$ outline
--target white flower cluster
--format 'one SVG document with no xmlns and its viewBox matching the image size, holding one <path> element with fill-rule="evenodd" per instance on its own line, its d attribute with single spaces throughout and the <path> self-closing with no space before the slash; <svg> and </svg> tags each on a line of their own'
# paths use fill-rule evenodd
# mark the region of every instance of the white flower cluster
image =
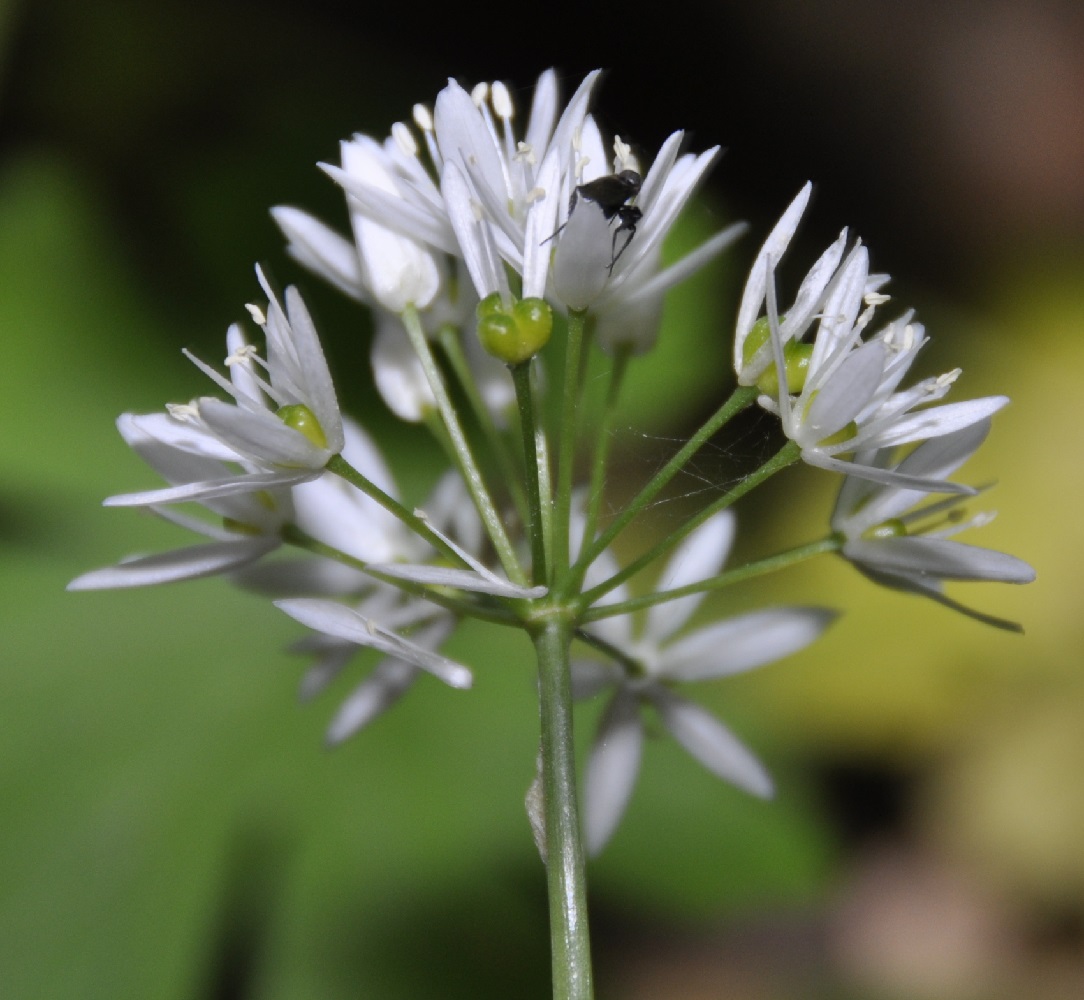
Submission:
<svg viewBox="0 0 1084 1000">
<path fill-rule="evenodd" d="M 326 688 L 361 647 L 384 657 L 343 702 L 327 733 L 331 743 L 349 737 L 399 699 L 423 671 L 458 689 L 472 685 L 471 671 L 438 651 L 465 615 L 537 631 L 539 621 L 559 616 L 591 655 L 571 660 L 571 687 L 578 698 L 612 690 L 586 769 L 585 833 L 592 852 L 604 846 L 627 807 L 639 766 L 646 708 L 707 769 L 755 795 L 768 796 L 773 786 L 765 769 L 727 728 L 673 688 L 746 671 L 797 652 L 823 633 L 836 613 L 819 607 L 773 607 L 687 630 L 708 588 L 721 582 L 735 531 L 734 514 L 720 505 L 674 533 L 652 605 L 637 604 L 623 582 L 639 565 L 622 570 L 607 545 L 615 535 L 599 531 L 600 497 L 572 496 L 572 448 L 551 449 L 548 440 L 575 441 L 578 409 L 566 402 L 559 430 L 531 424 L 538 381 L 515 380 L 550 335 L 553 310 L 588 328 L 603 351 L 639 354 L 655 343 L 665 292 L 717 255 L 741 229 L 724 229 L 678 262 L 663 267 L 661 245 L 719 152 L 681 153 L 682 132 L 669 136 L 646 171 L 619 138 L 608 144 L 587 108 L 599 73 L 590 73 L 561 108 L 552 69 L 540 76 L 522 129 L 507 86 L 493 82 L 468 91 L 453 81 L 382 142 L 361 134 L 342 144 L 340 165 L 323 167 L 345 192 L 350 239 L 297 208 L 273 209 L 294 258 L 374 312 L 374 379 L 391 412 L 405 421 L 430 421 L 460 467 L 444 476 L 421 511 L 405 508 L 374 441 L 341 412 L 316 331 L 298 291 L 288 287 L 281 304 L 260 272 L 267 305 L 248 309 L 266 338 L 263 357 L 235 324 L 227 332 L 227 377 L 193 357 L 193 361 L 232 401 L 206 397 L 150 415 L 124 414 L 117 424 L 124 439 L 168 484 L 162 488 L 110 497 L 107 505 L 144 507 L 210 541 L 84 574 L 69 585 L 78 590 L 144 586 L 222 574 L 274 598 L 278 607 L 313 631 L 298 647 L 315 658 L 301 685 L 306 698 Z M 870 577 L 1005 626 L 955 603 L 943 591 L 944 580 L 1029 581 L 1035 574 L 1020 559 L 949 540 L 970 523 L 954 519 L 961 498 L 976 492 L 948 480 L 982 441 L 1005 396 L 943 404 L 958 371 L 900 388 L 926 336 L 909 312 L 870 333 L 887 277 L 870 273 L 868 251 L 842 234 L 805 276 L 789 310 L 777 306 L 774 274 L 810 199 L 808 184 L 789 207 L 756 256 L 738 313 L 732 353 L 740 397 L 777 414 L 794 456 L 845 477 L 827 543 Z M 488 453 L 478 464 L 450 404 L 453 396 L 476 405 L 470 426 Z M 583 370 L 578 356 L 566 363 L 566 389 Z M 518 402 L 518 440 L 507 420 L 512 401 Z M 630 505 L 630 522 L 651 499 Z M 444 352 L 436 365 L 429 342 Z"/>
</svg>

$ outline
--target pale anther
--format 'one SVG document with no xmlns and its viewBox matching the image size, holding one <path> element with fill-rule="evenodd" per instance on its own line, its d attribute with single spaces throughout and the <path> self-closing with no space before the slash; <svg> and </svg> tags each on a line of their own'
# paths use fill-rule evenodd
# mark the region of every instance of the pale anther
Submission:
<svg viewBox="0 0 1084 1000">
<path fill-rule="evenodd" d="M 225 367 L 230 367 L 236 364 L 250 364 L 258 355 L 257 348 L 253 345 L 246 344 L 239 347 L 224 360 Z"/>
<path fill-rule="evenodd" d="M 958 367 L 937 377 L 935 381 L 939 387 L 946 387 L 951 385 L 959 378 L 962 373 L 962 368 Z"/>
<path fill-rule="evenodd" d="M 533 147 L 528 143 L 523 141 L 519 141 L 514 156 L 515 159 L 526 163 L 533 166 L 536 162 L 536 156 Z"/>
<path fill-rule="evenodd" d="M 166 409 L 170 416 L 179 421 L 186 422 L 191 422 L 199 417 L 198 406 L 191 402 L 182 404 L 172 403 L 166 403 Z"/>
<path fill-rule="evenodd" d="M 484 82 L 479 82 L 472 90 L 470 96 L 472 101 L 477 108 L 481 108 L 485 102 L 489 91 L 489 85 Z"/>
<path fill-rule="evenodd" d="M 267 321 L 265 311 L 258 306 L 250 303 L 245 305 L 245 308 L 255 323 L 262 327 L 266 325 Z"/>
<path fill-rule="evenodd" d="M 545 189 L 536 186 L 526 193 L 525 200 L 528 205 L 529 205 L 545 197 L 546 193 Z"/>
<path fill-rule="evenodd" d="M 413 106 L 412 112 L 415 123 L 423 132 L 432 132 L 434 128 L 432 115 L 428 107 L 422 103 L 418 103 Z"/>
<path fill-rule="evenodd" d="M 495 81 L 491 88 L 491 100 L 493 108 L 498 117 L 507 120 L 514 116 L 514 106 L 506 85 L 500 81 Z"/>
</svg>

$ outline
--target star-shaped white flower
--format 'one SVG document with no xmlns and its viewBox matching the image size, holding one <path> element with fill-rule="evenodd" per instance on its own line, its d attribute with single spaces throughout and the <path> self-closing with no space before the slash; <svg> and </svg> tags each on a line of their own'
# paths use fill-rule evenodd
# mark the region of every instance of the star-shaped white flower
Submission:
<svg viewBox="0 0 1084 1000">
<path fill-rule="evenodd" d="M 880 292 L 887 276 L 870 274 L 867 249 L 859 243 L 844 257 L 847 239 L 846 229 L 819 259 L 802 282 L 791 309 L 780 315 L 775 298 L 775 269 L 792 236 L 808 200 L 810 187 L 807 183 L 769 236 L 755 261 L 739 309 L 735 341 L 735 368 L 740 384 L 761 387 L 760 404 L 780 416 L 783 433 L 800 446 L 803 461 L 828 470 L 862 476 L 885 484 L 944 492 L 971 492 L 941 479 L 917 479 L 913 474 L 872 466 L 840 457 L 937 438 L 980 422 L 1009 403 L 1002 395 L 936 406 L 959 376 L 959 370 L 924 380 L 905 390 L 897 389 L 927 337 L 909 312 L 869 337 L 863 337 L 878 307 L 889 299 Z M 816 320 L 816 331 L 810 344 L 800 342 Z M 766 305 L 766 318 L 756 319 Z"/>
<path fill-rule="evenodd" d="M 649 609 L 642 630 L 636 634 L 628 616 L 615 616 L 586 626 L 612 646 L 619 661 L 576 660 L 573 665 L 573 691 L 577 698 L 587 697 L 608 686 L 614 689 L 595 738 L 586 769 L 584 824 L 588 850 L 598 853 L 615 830 L 629 802 L 639 767 L 645 732 L 641 709 L 652 707 L 668 732 L 709 771 L 756 796 L 770 797 L 773 783 L 763 766 L 713 714 L 671 690 L 675 684 L 714 679 L 744 672 L 794 653 L 813 642 L 835 617 L 833 612 L 820 608 L 779 607 L 737 616 L 678 635 L 704 598 L 702 592 L 655 606 Z M 675 550 L 662 573 L 660 588 L 680 588 L 720 573 L 734 538 L 734 516 L 727 510 L 708 519 Z M 612 563 L 599 568 L 591 567 L 596 577 L 608 572 Z"/>
<path fill-rule="evenodd" d="M 621 232 L 620 212 L 608 216 L 599 204 L 576 194 L 575 207 L 568 211 L 573 190 L 607 175 L 610 159 L 597 124 L 589 115 L 577 139 L 574 172 L 565 180 L 569 196 L 562 200 L 553 264 L 553 286 L 557 299 L 571 309 L 588 309 L 599 318 L 600 344 L 610 351 L 623 342 L 641 354 L 653 345 L 665 292 L 697 271 L 724 250 L 745 230 L 743 225 L 730 226 L 666 269 L 660 266 L 662 246 L 685 206 L 719 157 L 718 145 L 700 154 L 680 153 L 684 132 L 673 132 L 663 144 L 643 179 L 633 201 L 640 214 L 633 228 Z M 613 174 L 631 170 L 638 178 L 641 167 L 628 146 L 618 138 L 614 140 Z"/>
<path fill-rule="evenodd" d="M 296 483 L 316 476 L 344 444 L 342 421 L 331 377 L 311 318 L 296 288 L 286 288 L 285 309 L 279 304 L 260 270 L 256 271 L 269 300 L 266 312 L 252 305 L 248 308 L 266 335 L 266 361 L 247 343 L 239 325 L 232 325 L 227 335 L 229 380 L 186 351 L 186 356 L 234 400 L 233 404 L 206 396 L 193 403 L 189 418 L 197 421 L 230 448 L 262 468 L 273 470 L 291 470 Z"/>
</svg>

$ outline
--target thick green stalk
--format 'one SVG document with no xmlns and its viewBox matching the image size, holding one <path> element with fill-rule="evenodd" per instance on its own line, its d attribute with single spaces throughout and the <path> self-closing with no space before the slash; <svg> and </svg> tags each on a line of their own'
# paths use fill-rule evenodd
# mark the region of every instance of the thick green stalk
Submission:
<svg viewBox="0 0 1084 1000">
<path fill-rule="evenodd" d="M 556 617 L 548 619 L 533 636 L 539 668 L 541 735 L 541 773 L 543 794 L 546 865 L 550 915 L 553 1000 L 590 1000 L 593 996 L 585 873 L 577 804 L 570 667 L 571 624 Z"/>
</svg>

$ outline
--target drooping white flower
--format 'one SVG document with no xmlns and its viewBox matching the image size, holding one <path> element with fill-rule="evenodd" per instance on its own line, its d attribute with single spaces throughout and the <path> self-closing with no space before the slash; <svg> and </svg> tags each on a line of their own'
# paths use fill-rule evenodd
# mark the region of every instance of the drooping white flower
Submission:
<svg viewBox="0 0 1084 1000">
<path fill-rule="evenodd" d="M 928 596 L 959 610 L 966 610 L 944 595 L 945 580 L 993 581 L 1021 584 L 1035 579 L 1034 568 L 1014 556 L 952 540 L 959 532 L 989 523 L 993 515 L 983 514 L 965 520 L 958 516 L 959 497 L 931 503 L 924 491 L 871 482 L 868 478 L 849 476 L 843 482 L 832 519 L 832 527 L 845 539 L 841 554 L 871 579 L 892 587 Z M 895 465 L 893 448 L 858 456 L 864 465 L 885 466 L 915 478 L 947 478 L 977 450 L 989 431 L 990 422 L 988 418 L 961 430 L 924 443 Z"/>
<path fill-rule="evenodd" d="M 794 653 L 815 640 L 835 617 L 833 612 L 819 608 L 782 607 L 749 613 L 701 627 L 678 636 L 703 599 L 702 592 L 651 607 L 641 630 L 636 633 L 628 616 L 614 616 L 585 626 L 609 643 L 621 661 L 576 660 L 573 664 L 573 688 L 576 698 L 588 697 L 606 687 L 614 688 L 594 741 L 586 769 L 584 822 L 588 850 L 598 853 L 615 830 L 629 802 L 638 772 L 644 737 L 643 707 L 654 709 L 666 730 L 709 771 L 755 795 L 766 797 L 772 794 L 772 781 L 762 765 L 720 721 L 703 708 L 671 690 L 674 684 L 714 679 L 747 671 Z M 721 571 L 734 537 L 734 517 L 726 510 L 707 520 L 674 551 L 662 574 L 659 587 L 677 588 L 707 579 Z"/>
<path fill-rule="evenodd" d="M 931 407 L 944 397 L 960 374 L 959 370 L 923 380 L 906 390 L 898 388 L 927 337 L 910 311 L 870 336 L 864 336 L 879 306 L 889 299 L 880 292 L 887 276 L 870 274 L 867 248 L 858 243 L 846 256 L 847 230 L 824 252 L 802 282 L 791 308 L 781 314 L 776 304 L 775 269 L 794 232 L 809 198 L 810 186 L 806 184 L 767 239 L 755 261 L 739 308 L 734 349 L 735 370 L 740 384 L 761 388 L 760 405 L 780 416 L 783 433 L 800 446 L 803 461 L 828 470 L 864 476 L 878 482 L 933 491 L 970 492 L 956 484 L 869 465 L 842 457 L 939 437 L 973 425 L 1002 408 L 1009 400 L 1002 395 Z M 801 342 L 816 321 L 812 342 Z M 767 315 L 758 320 L 762 307 Z"/>
<path fill-rule="evenodd" d="M 159 554 L 126 559 L 117 565 L 82 574 L 68 585 L 69 590 L 107 589 L 155 585 L 231 572 L 253 563 L 281 546 L 280 530 L 294 515 L 289 491 L 274 477 L 266 477 L 259 491 L 238 492 L 231 486 L 236 480 L 235 467 L 244 460 L 202 429 L 174 420 L 166 414 L 137 415 L 124 413 L 118 420 L 118 430 L 132 449 L 172 485 L 170 489 L 110 497 L 105 503 L 110 506 L 144 505 L 160 517 L 212 540 L 208 543 Z M 214 522 L 187 515 L 144 499 L 172 492 L 174 499 L 198 501 L 216 518 Z"/>
</svg>

